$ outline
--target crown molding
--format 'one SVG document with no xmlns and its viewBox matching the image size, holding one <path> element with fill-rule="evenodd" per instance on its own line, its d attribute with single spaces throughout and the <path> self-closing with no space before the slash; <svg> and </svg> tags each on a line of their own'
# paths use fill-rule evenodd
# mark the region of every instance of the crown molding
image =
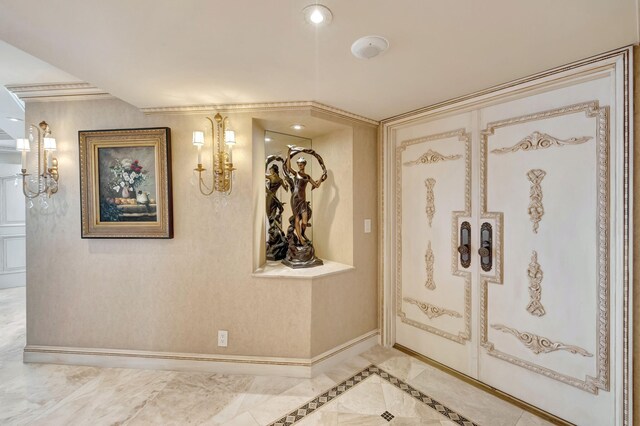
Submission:
<svg viewBox="0 0 640 426">
<path fill-rule="evenodd" d="M 55 83 L 33 84 L 22 84 L 6 85 L 7 90 L 15 95 L 21 100 L 27 102 L 61 101 L 99 99 L 114 98 L 110 94 L 88 83 L 82 82 L 76 82 L 74 83 Z"/>
<path fill-rule="evenodd" d="M 140 111 L 147 115 L 185 115 L 207 113 L 214 111 L 223 113 L 242 112 L 300 111 L 305 110 L 322 113 L 335 117 L 366 125 L 379 126 L 379 121 L 314 101 L 291 101 L 285 102 L 247 103 L 239 104 L 211 104 L 184 106 L 140 108 Z M 61 101 L 78 100 L 101 99 L 115 98 L 114 96 L 88 83 L 82 82 L 70 83 L 20 84 L 4 86 L 21 100 L 27 102 Z"/>
<path fill-rule="evenodd" d="M 140 108 L 142 112 L 148 115 L 185 115 L 207 113 L 214 111 L 223 113 L 244 112 L 261 112 L 302 110 L 306 110 L 328 114 L 332 116 L 357 122 L 363 124 L 378 126 L 379 121 L 362 116 L 334 107 L 313 101 L 292 101 L 288 102 L 275 102 L 255 103 L 233 104 L 212 104 L 185 106 Z"/>
</svg>

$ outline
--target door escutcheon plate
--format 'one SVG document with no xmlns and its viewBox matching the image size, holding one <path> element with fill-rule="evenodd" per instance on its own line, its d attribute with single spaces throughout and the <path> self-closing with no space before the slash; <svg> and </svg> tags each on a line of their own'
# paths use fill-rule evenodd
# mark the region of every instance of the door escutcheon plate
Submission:
<svg viewBox="0 0 640 426">
<path fill-rule="evenodd" d="M 460 263 L 463 268 L 469 268 L 471 261 L 471 227 L 469 222 L 463 221 L 460 227 L 460 238 L 458 250 L 460 257 Z"/>
<path fill-rule="evenodd" d="M 481 227 L 480 236 L 480 247 L 478 251 L 480 258 L 481 267 L 483 271 L 487 272 L 491 270 L 493 265 L 492 251 L 492 227 L 490 223 L 484 222 Z"/>
</svg>

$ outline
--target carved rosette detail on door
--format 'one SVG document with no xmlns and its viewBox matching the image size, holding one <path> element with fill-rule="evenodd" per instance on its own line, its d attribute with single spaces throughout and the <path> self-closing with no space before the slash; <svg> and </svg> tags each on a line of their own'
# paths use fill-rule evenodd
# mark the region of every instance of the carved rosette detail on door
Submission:
<svg viewBox="0 0 640 426">
<path fill-rule="evenodd" d="M 422 302 L 412 298 L 406 297 L 402 299 L 408 303 L 416 305 L 429 319 L 436 318 L 445 315 L 456 318 L 460 318 L 463 316 L 461 314 L 455 311 L 440 307 L 436 306 L 426 302 Z"/>
<path fill-rule="evenodd" d="M 530 264 L 528 269 L 529 287 L 530 302 L 527 306 L 527 311 L 533 315 L 539 317 L 545 315 L 545 310 L 540 301 L 541 299 L 541 283 L 543 279 L 543 272 L 537 259 L 537 252 L 533 250 Z"/>
<path fill-rule="evenodd" d="M 532 169 L 527 172 L 527 179 L 531 182 L 530 195 L 530 203 L 528 207 L 528 213 L 533 224 L 533 232 L 538 233 L 539 224 L 544 214 L 544 207 L 542 201 L 543 195 L 541 185 L 542 181 L 546 175 L 546 171 L 539 169 Z"/>
<path fill-rule="evenodd" d="M 435 204 L 434 187 L 437 181 L 433 178 L 428 178 L 425 180 L 426 192 L 426 212 L 428 220 L 429 226 L 430 227 L 432 226 L 432 222 L 436 209 Z"/>
<path fill-rule="evenodd" d="M 427 250 L 425 255 L 426 271 L 427 276 L 426 280 L 425 287 L 430 290 L 435 290 L 436 286 L 434 279 L 434 254 L 431 246 L 431 242 L 429 241 Z"/>
<path fill-rule="evenodd" d="M 545 133 L 534 131 L 532 134 L 526 137 L 513 146 L 495 149 L 492 150 L 491 153 L 498 154 L 503 154 L 515 152 L 522 150 L 523 151 L 529 151 L 549 148 L 554 146 L 559 147 L 570 145 L 576 145 L 584 143 L 592 139 L 592 137 L 588 136 L 579 137 L 566 139 L 567 140 L 556 138 Z"/>
<path fill-rule="evenodd" d="M 433 150 L 429 149 L 428 151 L 423 154 L 417 159 L 412 161 L 409 161 L 402 163 L 406 166 L 412 166 L 422 164 L 432 164 L 444 161 L 456 160 L 462 158 L 462 155 L 458 154 L 454 155 L 444 155 Z"/>
<path fill-rule="evenodd" d="M 578 354 L 585 357 L 593 357 L 593 354 L 584 349 L 577 346 L 569 345 L 559 342 L 554 342 L 547 338 L 528 332 L 521 332 L 514 328 L 512 328 L 499 324 L 492 324 L 491 327 L 495 329 L 514 336 L 524 345 L 537 355 L 541 353 L 548 353 L 560 350 L 569 352 L 573 354 Z"/>
</svg>

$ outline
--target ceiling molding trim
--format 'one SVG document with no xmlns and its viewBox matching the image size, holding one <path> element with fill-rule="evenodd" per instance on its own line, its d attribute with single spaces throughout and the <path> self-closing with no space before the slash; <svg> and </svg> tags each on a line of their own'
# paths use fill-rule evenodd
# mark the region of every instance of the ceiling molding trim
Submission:
<svg viewBox="0 0 640 426">
<path fill-rule="evenodd" d="M 8 91 L 16 96 L 21 100 L 27 102 L 82 100 L 114 98 L 112 95 L 88 83 L 81 82 L 75 83 L 55 83 L 33 84 L 17 84 L 5 86 Z"/>
<path fill-rule="evenodd" d="M 234 104 L 220 104 L 166 107 L 159 107 L 141 108 L 142 112 L 148 115 L 185 115 L 207 113 L 214 111 L 223 113 L 242 112 L 260 112 L 304 110 L 316 111 L 363 124 L 378 126 L 380 121 L 375 120 L 327 105 L 312 101 L 292 101 L 290 102 L 277 102 Z"/>
</svg>

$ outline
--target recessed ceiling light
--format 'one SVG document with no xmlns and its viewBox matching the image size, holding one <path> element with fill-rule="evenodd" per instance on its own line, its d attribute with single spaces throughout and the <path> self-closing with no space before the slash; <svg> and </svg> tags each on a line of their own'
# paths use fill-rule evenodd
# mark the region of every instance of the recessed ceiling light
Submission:
<svg viewBox="0 0 640 426">
<path fill-rule="evenodd" d="M 292 127 L 291 128 L 295 130 L 301 130 L 306 126 L 299 124 L 294 124 L 290 126 Z"/>
<path fill-rule="evenodd" d="M 18 118 L 12 117 L 7 117 L 8 120 L 14 122 L 19 122 L 24 120 Z"/>
<path fill-rule="evenodd" d="M 389 48 L 389 42 L 383 37 L 373 35 L 375 36 L 366 36 L 357 40 L 352 44 L 351 49 L 352 54 L 358 58 L 363 59 L 370 59 L 378 55 Z"/>
<path fill-rule="evenodd" d="M 317 26 L 328 25 L 332 20 L 332 12 L 326 6 L 318 4 L 314 4 L 308 6 L 303 9 L 304 18 L 307 23 Z"/>
<path fill-rule="evenodd" d="M 266 142 L 270 142 L 273 140 L 269 137 L 265 137 L 264 140 Z"/>
</svg>

